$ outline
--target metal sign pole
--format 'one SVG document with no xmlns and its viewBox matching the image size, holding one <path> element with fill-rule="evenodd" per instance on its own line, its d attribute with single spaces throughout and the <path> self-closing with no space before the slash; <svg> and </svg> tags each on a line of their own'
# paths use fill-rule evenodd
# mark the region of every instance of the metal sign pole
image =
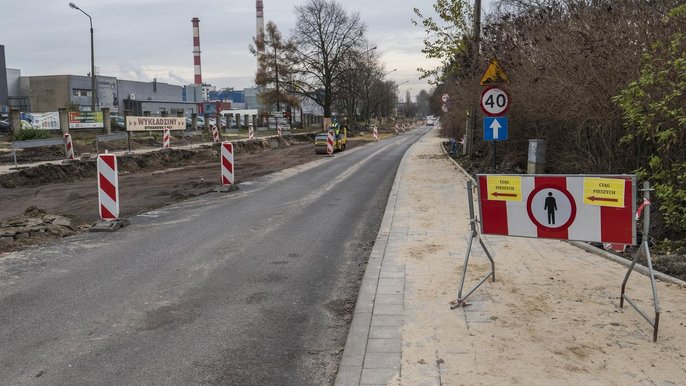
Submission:
<svg viewBox="0 0 686 386">
<path fill-rule="evenodd" d="M 495 174 L 497 171 L 497 165 L 496 152 L 497 146 L 496 148 L 497 141 L 494 140 L 493 143 L 493 169 Z"/>
</svg>

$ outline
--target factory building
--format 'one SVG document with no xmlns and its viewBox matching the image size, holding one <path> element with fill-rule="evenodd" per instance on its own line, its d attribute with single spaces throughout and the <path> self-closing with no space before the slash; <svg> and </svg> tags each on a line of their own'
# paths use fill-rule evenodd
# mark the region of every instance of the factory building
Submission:
<svg viewBox="0 0 686 386">
<path fill-rule="evenodd" d="M 108 108 L 113 115 L 123 115 L 127 109 L 132 115 L 176 115 L 181 113 L 187 115 L 198 112 L 198 103 L 202 102 L 202 89 L 194 86 L 179 86 L 157 81 L 147 82 L 124 80 L 120 80 L 114 77 L 97 76 L 97 104 L 99 109 Z M 44 112 L 57 111 L 62 108 L 81 111 L 91 111 L 91 82 L 90 77 L 77 75 L 50 75 L 38 76 L 18 77 L 18 97 L 28 100 L 26 106 L 21 106 L 20 110 L 27 112 Z"/>
</svg>

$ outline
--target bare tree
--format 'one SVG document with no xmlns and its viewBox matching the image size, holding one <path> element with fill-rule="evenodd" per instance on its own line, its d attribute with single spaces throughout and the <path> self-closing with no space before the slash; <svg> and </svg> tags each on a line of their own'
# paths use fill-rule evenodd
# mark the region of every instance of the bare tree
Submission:
<svg viewBox="0 0 686 386">
<path fill-rule="evenodd" d="M 345 63 L 346 56 L 357 50 L 359 52 L 364 39 L 365 28 L 358 13 L 348 14 L 339 2 L 332 0 L 310 0 L 306 5 L 296 7 L 297 22 L 292 32 L 294 43 L 294 48 L 292 52 L 297 78 L 290 83 L 293 92 L 299 94 L 312 100 L 323 108 L 325 118 L 331 117 L 333 104 L 336 98 L 335 91 L 336 86 L 344 75 Z"/>
</svg>

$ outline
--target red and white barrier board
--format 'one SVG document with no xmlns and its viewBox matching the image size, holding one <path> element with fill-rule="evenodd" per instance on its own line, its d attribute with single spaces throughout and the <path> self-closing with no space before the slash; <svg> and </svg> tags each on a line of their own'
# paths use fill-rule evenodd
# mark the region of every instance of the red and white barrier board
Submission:
<svg viewBox="0 0 686 386">
<path fill-rule="evenodd" d="M 99 213 L 102 220 L 117 220 L 119 217 L 119 201 L 118 178 L 118 173 L 117 160 L 115 154 L 100 154 L 97 159 L 98 185 Z"/>
<path fill-rule="evenodd" d="M 233 147 L 232 143 L 226 141 L 221 144 L 221 173 L 222 185 L 227 186 L 234 184 L 234 162 Z"/>
<path fill-rule="evenodd" d="M 213 142 L 217 143 L 220 141 L 218 128 L 215 126 L 213 126 L 211 130 L 212 130 Z"/>
<path fill-rule="evenodd" d="M 280 138 L 282 135 L 282 129 L 280 125 L 280 124 L 277 123 L 276 127 L 277 133 L 277 134 Z"/>
<path fill-rule="evenodd" d="M 72 139 L 70 134 L 69 133 L 65 133 L 63 137 L 64 139 L 65 146 L 66 158 L 70 160 L 74 160 L 75 159 Z"/>
<path fill-rule="evenodd" d="M 254 128 L 251 124 L 248 129 L 248 139 L 250 140 L 254 140 Z"/>
<path fill-rule="evenodd" d="M 636 244 L 636 224 L 635 219 L 636 185 L 635 176 L 622 175 L 478 175 L 477 180 L 482 234 L 486 234 L 610 243 Z"/>
<path fill-rule="evenodd" d="M 373 128 L 373 137 L 375 141 L 378 140 L 378 129 L 375 125 Z"/>
</svg>

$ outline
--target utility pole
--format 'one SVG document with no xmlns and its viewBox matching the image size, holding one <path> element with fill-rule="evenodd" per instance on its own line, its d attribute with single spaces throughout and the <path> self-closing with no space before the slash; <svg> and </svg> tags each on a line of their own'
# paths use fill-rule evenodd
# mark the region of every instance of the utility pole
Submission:
<svg viewBox="0 0 686 386">
<path fill-rule="evenodd" d="M 476 114 L 477 113 L 476 104 L 473 104 L 467 114 L 467 120 L 465 136 L 465 142 L 463 145 L 463 155 L 471 156 L 473 151 L 472 147 L 474 134 L 474 130 L 477 121 Z M 480 41 L 481 19 L 481 0 L 474 0 L 474 30 L 472 55 L 477 56 L 480 51 Z"/>
</svg>

